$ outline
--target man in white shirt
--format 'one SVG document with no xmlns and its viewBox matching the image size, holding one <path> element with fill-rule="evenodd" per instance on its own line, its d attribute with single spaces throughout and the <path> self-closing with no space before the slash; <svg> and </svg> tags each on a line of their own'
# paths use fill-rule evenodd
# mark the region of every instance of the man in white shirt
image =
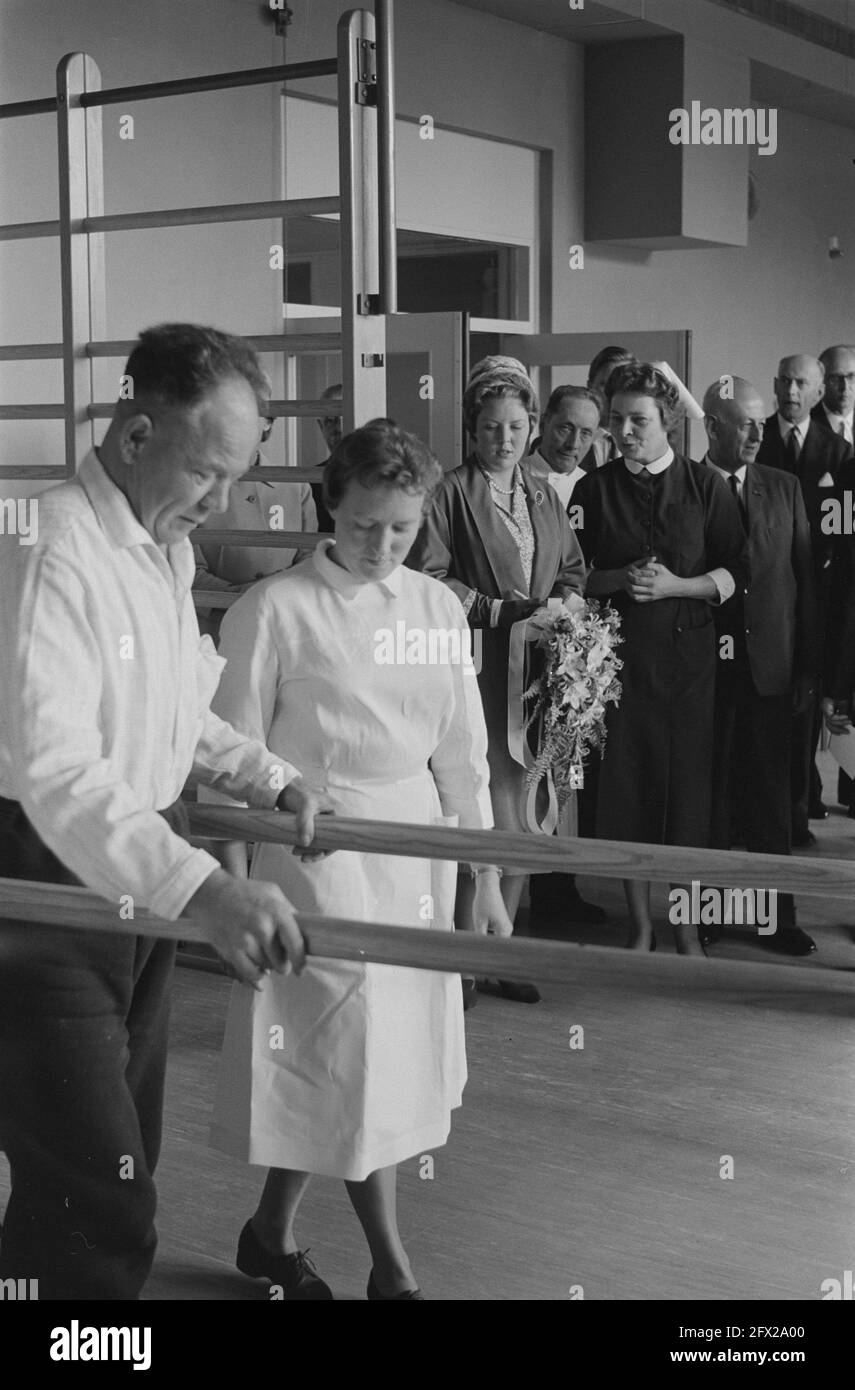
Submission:
<svg viewBox="0 0 855 1390">
<path fill-rule="evenodd" d="M 812 418 L 819 426 L 842 438 L 851 446 L 855 441 L 853 437 L 853 416 L 855 412 L 855 347 L 848 345 L 837 345 L 826 349 L 819 357 L 825 372 L 824 400 L 811 411 Z"/>
<path fill-rule="evenodd" d="M 241 981 L 256 985 L 268 970 L 301 969 L 305 951 L 291 906 L 277 886 L 231 878 L 211 855 L 188 844 L 180 792 L 189 774 L 257 808 L 295 810 L 304 847 L 314 835 L 314 817 L 330 800 L 300 784 L 298 771 L 209 712 L 223 664 L 197 626 L 190 592 L 194 569 L 190 531 L 219 509 L 257 450 L 259 366 L 253 352 L 232 336 L 180 323 L 143 333 L 125 368 L 134 396 L 118 403 L 102 444 L 85 457 L 75 478 L 41 494 L 37 542 L 24 548 L 7 535 L 0 550 L 0 711 L 0 876 L 87 885 L 115 904 L 117 927 L 143 906 L 168 919 L 191 916 Z M 38 1278 L 41 1298 L 136 1299 L 149 1271 L 155 1248 L 153 1174 L 159 1149 L 173 943 L 140 937 L 0 920 L 0 1141 L 10 1161 L 12 1184 L 0 1250 L 0 1278 Z"/>
<path fill-rule="evenodd" d="M 531 475 L 550 484 L 559 497 L 566 511 L 569 507 L 574 487 L 592 465 L 581 466 L 590 450 L 597 432 L 606 401 L 592 388 L 568 385 L 555 388 L 548 401 L 540 421 L 541 435 L 536 448 L 524 463 Z"/>
</svg>

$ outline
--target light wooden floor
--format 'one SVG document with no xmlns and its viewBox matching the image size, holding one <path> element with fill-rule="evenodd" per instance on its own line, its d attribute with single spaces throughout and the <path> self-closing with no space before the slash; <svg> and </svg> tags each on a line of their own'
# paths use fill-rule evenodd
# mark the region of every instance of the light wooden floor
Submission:
<svg viewBox="0 0 855 1390">
<path fill-rule="evenodd" d="M 415 1271 L 428 1299 L 557 1301 L 581 1284 L 586 1300 L 820 1299 L 820 1283 L 851 1268 L 855 1236 L 855 931 L 855 905 L 804 900 L 798 920 L 819 941 L 819 953 L 805 962 L 773 957 L 742 936 L 716 947 L 716 956 L 737 962 L 714 991 L 702 986 L 706 961 L 670 962 L 671 940 L 631 969 L 620 951 L 613 980 L 577 987 L 543 987 L 544 1002 L 529 1008 L 484 995 L 467 1019 L 470 1080 L 447 1147 L 435 1154 L 434 1180 L 421 1180 L 416 1158 L 401 1167 L 399 1218 Z M 252 1209 L 264 1174 L 207 1149 L 206 1136 L 229 984 L 217 975 L 177 972 L 163 1159 L 159 1172 L 161 1243 L 147 1298 L 239 1300 L 265 1298 L 264 1286 L 244 1279 L 232 1266 L 237 1233 Z M 318 1179 L 308 1192 L 299 1234 L 339 1299 L 362 1299 L 370 1261 L 341 1183 Z M 610 925 L 584 934 L 589 943 L 619 947 L 627 926 L 619 885 L 587 879 L 583 891 L 610 909 Z M 816 854 L 848 855 L 855 851 L 855 823 L 838 814 L 814 828 L 821 842 Z M 570 1049 L 568 1030 L 584 1026 L 584 1051 Z M 724 1156 L 733 1158 L 733 1180 L 719 1176 Z"/>
</svg>

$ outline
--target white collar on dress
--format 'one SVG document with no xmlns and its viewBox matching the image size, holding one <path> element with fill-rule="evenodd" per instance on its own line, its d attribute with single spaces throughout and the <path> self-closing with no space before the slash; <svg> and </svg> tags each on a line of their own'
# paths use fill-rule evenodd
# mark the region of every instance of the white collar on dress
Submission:
<svg viewBox="0 0 855 1390">
<path fill-rule="evenodd" d="M 671 465 L 675 456 L 673 450 L 669 447 L 661 457 L 651 462 L 644 464 L 626 458 L 622 459 L 628 470 L 635 476 L 639 475 L 645 467 L 650 474 L 656 475 L 663 472 Z"/>
<path fill-rule="evenodd" d="M 395 597 L 401 594 L 403 579 L 402 571 L 403 566 L 399 565 L 385 578 L 373 581 L 358 578 L 331 559 L 329 553 L 335 544 L 334 537 L 329 537 L 319 543 L 315 548 L 313 554 L 313 561 L 318 572 L 328 583 L 345 597 L 354 598 L 363 589 L 377 586 Z"/>
</svg>

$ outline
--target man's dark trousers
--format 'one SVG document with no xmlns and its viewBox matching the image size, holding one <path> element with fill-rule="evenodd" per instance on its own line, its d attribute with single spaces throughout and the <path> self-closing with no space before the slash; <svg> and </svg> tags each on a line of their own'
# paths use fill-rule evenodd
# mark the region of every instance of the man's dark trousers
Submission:
<svg viewBox="0 0 855 1390">
<path fill-rule="evenodd" d="M 720 660 L 716 683 L 715 722 L 715 753 L 713 775 L 713 847 L 730 849 L 732 827 L 736 824 L 744 837 L 746 849 L 752 853 L 786 854 L 791 853 L 790 745 L 793 723 L 791 694 L 761 698 L 753 682 L 746 655 L 738 652 L 734 661 Z M 780 894 L 777 899 L 777 928 L 792 928 L 796 922 L 792 895 Z M 761 885 L 772 890 L 775 884 Z"/>
<path fill-rule="evenodd" d="M 38 1278 L 40 1299 L 136 1300 L 151 1268 L 156 1245 L 154 1172 L 160 1148 L 170 989 L 176 944 L 164 940 L 0 920 L 0 1145 L 9 1159 L 13 1184 L 0 1243 L 0 1278 Z M 0 798 L 0 876 L 79 885 L 40 839 L 17 803 Z M 187 835 L 186 811 L 180 802 L 162 812 L 174 831 Z"/>
</svg>

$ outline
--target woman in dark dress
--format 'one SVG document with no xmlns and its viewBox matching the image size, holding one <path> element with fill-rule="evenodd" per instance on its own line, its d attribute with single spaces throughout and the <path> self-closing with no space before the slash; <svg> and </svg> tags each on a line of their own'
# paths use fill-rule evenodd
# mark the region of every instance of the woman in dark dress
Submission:
<svg viewBox="0 0 855 1390">
<path fill-rule="evenodd" d="M 667 437 L 680 409 L 678 389 L 653 365 L 636 363 L 620 368 L 610 379 L 609 429 L 622 454 L 582 480 L 574 493 L 574 505 L 582 506 L 582 525 L 577 531 L 590 569 L 587 595 L 609 599 L 622 615 L 622 697 L 618 707 L 611 706 L 607 718 L 608 737 L 600 774 L 597 835 L 605 839 L 706 847 L 710 840 L 714 691 L 717 654 L 712 609 L 748 582 L 747 542 L 736 503 L 721 478 L 708 469 L 672 452 Z M 630 944 L 635 949 L 651 950 L 653 938 L 648 881 L 624 882 L 632 925 Z M 678 952 L 688 954 L 700 951 L 693 929 L 674 926 Z"/>
<path fill-rule="evenodd" d="M 474 633 L 475 652 L 481 651 L 479 682 L 489 739 L 490 794 L 496 828 L 521 832 L 528 831 L 526 770 L 511 755 L 508 744 L 508 672 L 510 627 L 544 609 L 548 599 L 582 592 L 585 576 L 584 562 L 575 534 L 556 494 L 521 468 L 537 418 L 537 401 L 532 384 L 522 365 L 511 358 L 488 358 L 472 369 L 463 402 L 464 424 L 476 447 L 463 464 L 446 474 L 406 563 L 446 582 L 460 598 Z M 527 876 L 507 868 L 502 877 L 502 893 L 509 916 L 513 922 Z M 532 986 L 501 985 L 506 997 L 534 1003 L 539 996 Z"/>
</svg>

